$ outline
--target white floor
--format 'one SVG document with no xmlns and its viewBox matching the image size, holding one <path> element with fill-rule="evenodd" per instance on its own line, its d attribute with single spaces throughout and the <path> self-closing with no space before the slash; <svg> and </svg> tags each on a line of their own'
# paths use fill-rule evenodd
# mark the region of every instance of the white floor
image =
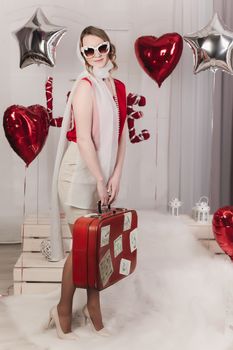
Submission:
<svg viewBox="0 0 233 350">
<path fill-rule="evenodd" d="M 46 295 L 16 296 L 0 297 L 0 350 L 17 349 L 42 349 L 46 350 L 79 349 L 96 349 L 127 350 L 131 348 L 135 350 L 158 350 L 228 350 L 233 349 L 233 332 L 230 327 L 226 328 L 232 315 L 231 310 L 231 291 L 233 284 L 233 265 L 229 259 L 220 259 L 209 252 L 193 237 L 185 225 L 177 218 L 145 210 L 138 212 L 139 218 L 138 261 L 136 271 L 132 275 L 101 293 L 101 300 L 104 323 L 112 333 L 111 338 L 105 339 L 92 333 L 88 326 L 83 326 L 80 310 L 85 302 L 85 291 L 80 289 L 76 291 L 74 302 L 74 316 L 73 329 L 80 337 L 80 341 L 65 341 L 57 338 L 55 327 L 45 331 L 43 327 L 48 317 L 49 309 L 59 300 L 60 289 Z"/>
</svg>

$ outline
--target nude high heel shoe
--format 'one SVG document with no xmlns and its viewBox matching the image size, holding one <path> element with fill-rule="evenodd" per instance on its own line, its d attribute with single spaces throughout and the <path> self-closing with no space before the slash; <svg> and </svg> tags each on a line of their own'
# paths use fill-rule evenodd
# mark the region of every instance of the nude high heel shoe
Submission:
<svg viewBox="0 0 233 350">
<path fill-rule="evenodd" d="M 72 340 L 78 340 L 79 338 L 74 332 L 64 333 L 62 329 L 60 324 L 59 317 L 57 309 L 57 306 L 54 306 L 50 311 L 50 313 L 48 323 L 46 328 L 48 329 L 51 325 L 53 323 L 55 324 L 58 337 L 61 339 Z"/>
<path fill-rule="evenodd" d="M 89 321 L 90 324 L 93 332 L 104 337 L 108 337 L 112 334 L 105 328 L 103 328 L 98 331 L 96 330 L 94 325 L 92 321 L 88 310 L 87 305 L 85 305 L 82 310 L 82 312 L 84 316 L 85 320 L 85 325 Z"/>
</svg>

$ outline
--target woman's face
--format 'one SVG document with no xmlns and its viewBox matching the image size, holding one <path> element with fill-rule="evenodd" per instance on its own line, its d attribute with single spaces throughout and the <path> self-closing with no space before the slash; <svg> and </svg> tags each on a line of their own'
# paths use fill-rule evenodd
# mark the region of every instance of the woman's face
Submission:
<svg viewBox="0 0 233 350">
<path fill-rule="evenodd" d="M 107 62 L 108 62 L 109 58 L 108 54 L 100 54 L 96 49 L 93 57 L 91 58 L 85 58 L 88 64 L 94 67 L 100 68 L 104 67 Z M 85 35 L 83 39 L 83 46 L 90 46 L 95 47 L 105 41 L 101 38 L 97 36 L 93 35 Z"/>
</svg>

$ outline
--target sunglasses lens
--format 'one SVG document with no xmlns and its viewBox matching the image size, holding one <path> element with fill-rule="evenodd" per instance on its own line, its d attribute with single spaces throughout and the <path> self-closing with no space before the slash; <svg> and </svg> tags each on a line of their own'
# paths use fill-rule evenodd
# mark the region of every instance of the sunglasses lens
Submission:
<svg viewBox="0 0 233 350">
<path fill-rule="evenodd" d="M 86 58 L 92 58 L 95 54 L 95 50 L 98 50 L 99 54 L 107 54 L 109 51 L 109 47 L 108 43 L 105 43 L 99 46 L 95 49 L 92 47 L 85 47 L 83 52 Z"/>
<path fill-rule="evenodd" d="M 98 49 L 100 54 L 106 54 L 108 51 L 108 45 L 106 44 L 104 44 L 98 47 L 100 48 Z"/>
<path fill-rule="evenodd" d="M 85 50 L 84 48 L 84 53 L 87 58 L 94 56 L 94 49 L 92 48 L 86 48 Z"/>
</svg>

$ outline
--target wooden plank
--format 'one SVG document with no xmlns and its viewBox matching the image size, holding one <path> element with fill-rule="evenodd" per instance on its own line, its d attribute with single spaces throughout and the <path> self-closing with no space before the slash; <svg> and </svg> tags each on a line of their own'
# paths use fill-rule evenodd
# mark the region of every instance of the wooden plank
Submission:
<svg viewBox="0 0 233 350">
<path fill-rule="evenodd" d="M 13 271 L 13 280 L 16 281 L 21 281 L 22 277 L 22 268 L 14 268 Z"/>
<path fill-rule="evenodd" d="M 215 240 L 211 240 L 209 243 L 209 250 L 215 253 L 221 254 L 219 253 L 225 254 L 224 252 Z"/>
<path fill-rule="evenodd" d="M 199 241 L 203 246 L 209 250 L 209 240 L 199 240 Z"/>
<path fill-rule="evenodd" d="M 200 239 L 199 242 L 209 250 L 214 253 L 217 254 L 225 254 L 224 252 L 218 244 L 215 239 Z"/>
<path fill-rule="evenodd" d="M 22 236 L 23 238 L 28 237 L 49 237 L 50 233 L 50 225 L 44 224 L 25 224 L 23 225 L 22 226 Z M 62 233 L 63 238 L 71 238 L 72 236 L 68 225 L 61 225 Z"/>
<path fill-rule="evenodd" d="M 56 290 L 61 287 L 61 284 L 59 283 L 35 283 L 19 282 L 15 282 L 14 285 L 14 295 L 27 294 L 39 294 L 48 293 Z"/>
<path fill-rule="evenodd" d="M 212 216 L 210 216 L 209 221 L 208 223 L 199 223 L 194 220 L 191 216 L 187 215 L 180 215 L 180 218 L 183 223 L 188 226 L 190 230 L 195 237 L 199 239 L 213 239 L 214 237 L 212 230 Z"/>
<path fill-rule="evenodd" d="M 30 282 L 61 282 L 63 269 L 62 267 L 60 268 L 18 268 L 14 269 L 13 274 L 13 278 L 14 282 L 23 282 L 21 281 Z"/>
<path fill-rule="evenodd" d="M 22 273 L 20 281 L 31 282 L 61 282 L 62 276 L 62 272 L 63 268 L 61 267 L 59 268 L 24 268 L 22 269 Z"/>
<path fill-rule="evenodd" d="M 51 221 L 49 214 L 43 214 L 45 215 L 40 214 L 39 216 L 35 215 L 37 214 L 33 215 L 32 214 L 25 217 L 24 222 L 26 224 L 37 224 L 35 225 L 42 224 L 47 224 L 49 225 Z M 64 215 L 62 213 L 60 216 L 62 225 L 63 224 L 67 224 L 67 222 Z"/>
<path fill-rule="evenodd" d="M 20 256 L 15 265 L 15 268 L 28 267 L 28 268 L 31 267 L 54 268 L 59 268 L 63 267 L 67 256 L 67 253 L 66 256 L 62 260 L 55 262 L 48 261 L 42 254 L 38 252 L 39 253 L 33 252 L 35 253 L 27 252 L 23 252 Z"/>
<path fill-rule="evenodd" d="M 40 252 L 41 250 L 41 242 L 45 239 L 43 238 L 24 238 L 23 243 L 23 251 L 26 252 Z M 64 248 L 66 252 L 70 252 L 70 251 L 72 247 L 72 239 L 70 238 L 64 238 L 63 241 Z"/>
<path fill-rule="evenodd" d="M 231 261 L 230 257 L 224 253 L 219 253 L 221 254 L 214 254 L 214 258 L 216 259 L 220 259 L 224 261 Z"/>
<path fill-rule="evenodd" d="M 204 227 L 198 226 L 200 227 L 193 225 L 192 227 L 191 225 L 189 226 L 190 230 L 194 236 L 198 239 L 214 239 L 214 234 L 213 236 L 212 228 L 207 226 L 202 226 Z"/>
<path fill-rule="evenodd" d="M 21 282 L 14 282 L 13 294 L 15 295 L 19 295 L 22 294 L 21 289 Z"/>
<path fill-rule="evenodd" d="M 58 262 L 50 262 L 45 259 L 40 253 L 30 253 L 24 252 L 26 253 L 22 253 L 15 265 L 13 272 L 13 278 L 14 282 L 20 281 L 37 282 L 61 282 L 63 268 L 66 258 L 65 258 Z"/>
<path fill-rule="evenodd" d="M 14 266 L 16 268 L 17 267 L 21 267 L 22 256 L 22 252 L 21 254 L 16 262 Z"/>
</svg>

